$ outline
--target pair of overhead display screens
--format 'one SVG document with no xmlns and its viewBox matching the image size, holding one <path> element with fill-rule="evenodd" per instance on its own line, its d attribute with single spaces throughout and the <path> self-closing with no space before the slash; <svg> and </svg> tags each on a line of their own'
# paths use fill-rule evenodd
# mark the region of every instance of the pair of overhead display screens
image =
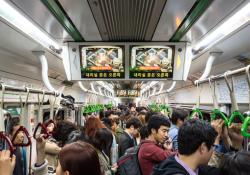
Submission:
<svg viewBox="0 0 250 175">
<path fill-rule="evenodd" d="M 110 80 L 114 79 L 118 80 L 131 79 L 160 79 L 158 80 L 170 79 L 181 80 L 182 78 L 183 70 L 185 62 L 185 53 L 186 47 L 185 43 L 100 43 L 77 43 L 72 42 L 68 43 L 69 51 L 70 77 L 71 80 L 94 80 L 103 79 Z"/>
</svg>

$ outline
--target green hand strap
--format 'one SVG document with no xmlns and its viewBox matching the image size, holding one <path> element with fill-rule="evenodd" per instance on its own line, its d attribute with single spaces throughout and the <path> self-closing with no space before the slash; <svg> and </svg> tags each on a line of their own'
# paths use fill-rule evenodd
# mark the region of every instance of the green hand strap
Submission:
<svg viewBox="0 0 250 175">
<path fill-rule="evenodd" d="M 241 129 L 241 132 L 244 137 L 250 137 L 250 133 L 248 133 L 248 129 L 250 121 L 250 116 L 249 116 L 246 118 L 245 119 Z"/>
<path fill-rule="evenodd" d="M 223 112 L 222 112 L 218 109 L 214 109 L 211 113 L 211 121 L 216 120 L 216 117 L 218 117 L 224 120 L 225 125 L 228 127 L 229 125 L 229 121 L 227 117 L 225 116 Z"/>
<path fill-rule="evenodd" d="M 196 115 L 194 114 L 198 114 L 199 119 L 203 120 L 203 115 L 200 109 L 199 108 L 195 108 L 194 110 L 193 108 L 191 115 L 190 114 L 189 119 L 191 119 Z"/>
<path fill-rule="evenodd" d="M 235 119 L 236 118 L 240 118 L 240 119 L 242 122 L 243 124 L 244 120 L 244 116 L 238 111 L 234 111 L 231 115 L 229 119 L 229 121 L 228 126 L 232 126 L 231 125 Z"/>
</svg>

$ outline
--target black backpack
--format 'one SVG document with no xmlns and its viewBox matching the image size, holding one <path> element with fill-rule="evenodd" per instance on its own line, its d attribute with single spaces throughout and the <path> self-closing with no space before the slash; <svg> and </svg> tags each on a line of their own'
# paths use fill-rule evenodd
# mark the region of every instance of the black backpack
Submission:
<svg viewBox="0 0 250 175">
<path fill-rule="evenodd" d="M 127 150 L 126 151 L 125 155 L 124 155 L 121 157 L 119 159 L 117 163 L 118 164 L 118 168 L 117 175 L 142 175 L 139 163 L 138 156 L 140 145 L 137 145 L 137 146 L 130 148 Z"/>
</svg>

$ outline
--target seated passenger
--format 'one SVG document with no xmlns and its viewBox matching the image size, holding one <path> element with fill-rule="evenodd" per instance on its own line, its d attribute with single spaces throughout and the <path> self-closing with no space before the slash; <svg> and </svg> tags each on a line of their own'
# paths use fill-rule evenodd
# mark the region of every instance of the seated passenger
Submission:
<svg viewBox="0 0 250 175">
<path fill-rule="evenodd" d="M 119 148 L 119 156 L 120 158 L 124 154 L 127 149 L 137 145 L 135 138 L 135 137 L 139 131 L 140 126 L 141 128 L 141 123 L 139 119 L 134 117 L 131 117 L 126 123 L 126 128 L 119 138 L 118 142 Z"/>
<path fill-rule="evenodd" d="M 215 175 L 219 174 L 219 169 L 207 166 L 208 162 L 212 156 L 214 144 L 217 134 L 216 130 L 212 127 L 209 123 L 195 119 L 192 119 L 185 122 L 183 126 L 179 129 L 178 140 L 178 147 L 179 155 L 172 156 L 155 167 L 154 170 L 153 175 L 174 175 L 178 174 L 185 175 Z"/>
<path fill-rule="evenodd" d="M 182 109 L 178 108 L 174 108 L 171 116 L 171 120 L 172 124 L 170 128 L 169 133 L 168 133 L 170 138 L 172 139 L 173 145 L 173 150 L 177 151 L 178 149 L 178 143 L 177 138 L 178 140 L 178 134 L 179 128 L 183 125 L 184 121 L 188 115 L 188 112 Z"/>
<path fill-rule="evenodd" d="M 146 140 L 142 140 L 138 155 L 138 158 L 142 173 L 142 175 L 151 175 L 151 174 L 153 170 L 153 166 L 158 163 L 159 163 L 167 158 L 174 153 L 170 151 L 171 147 L 168 147 L 168 145 L 163 143 L 168 140 L 168 132 L 170 125 L 170 121 L 165 117 L 164 117 L 156 115 L 151 117 L 148 123 L 148 129 L 149 135 Z M 161 145 L 165 145 L 163 149 Z"/>
<path fill-rule="evenodd" d="M 232 152 L 225 154 L 220 165 L 220 175 L 249 175 L 250 169 L 250 153 L 246 151 L 240 151 L 238 152 Z"/>
</svg>

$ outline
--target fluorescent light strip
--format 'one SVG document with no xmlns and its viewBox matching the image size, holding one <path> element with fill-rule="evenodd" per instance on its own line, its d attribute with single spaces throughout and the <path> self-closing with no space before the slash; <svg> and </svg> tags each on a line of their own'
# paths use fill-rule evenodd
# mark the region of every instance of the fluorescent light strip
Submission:
<svg viewBox="0 0 250 175">
<path fill-rule="evenodd" d="M 55 49 L 60 49 L 60 47 L 58 43 L 53 40 L 46 34 L 40 29 L 36 26 L 29 20 L 16 9 L 11 5 L 4 0 L 0 0 L 0 17 L 4 19 L 29 36 L 42 45 L 47 48 L 50 48 L 50 46 L 54 46 Z"/>
<path fill-rule="evenodd" d="M 228 35 L 239 28 L 245 24 L 250 21 L 250 3 L 247 3 L 247 4 L 232 16 L 228 19 L 221 25 L 199 42 L 193 46 L 193 49 L 197 51 L 201 49 L 205 49 L 209 48 Z"/>
</svg>

